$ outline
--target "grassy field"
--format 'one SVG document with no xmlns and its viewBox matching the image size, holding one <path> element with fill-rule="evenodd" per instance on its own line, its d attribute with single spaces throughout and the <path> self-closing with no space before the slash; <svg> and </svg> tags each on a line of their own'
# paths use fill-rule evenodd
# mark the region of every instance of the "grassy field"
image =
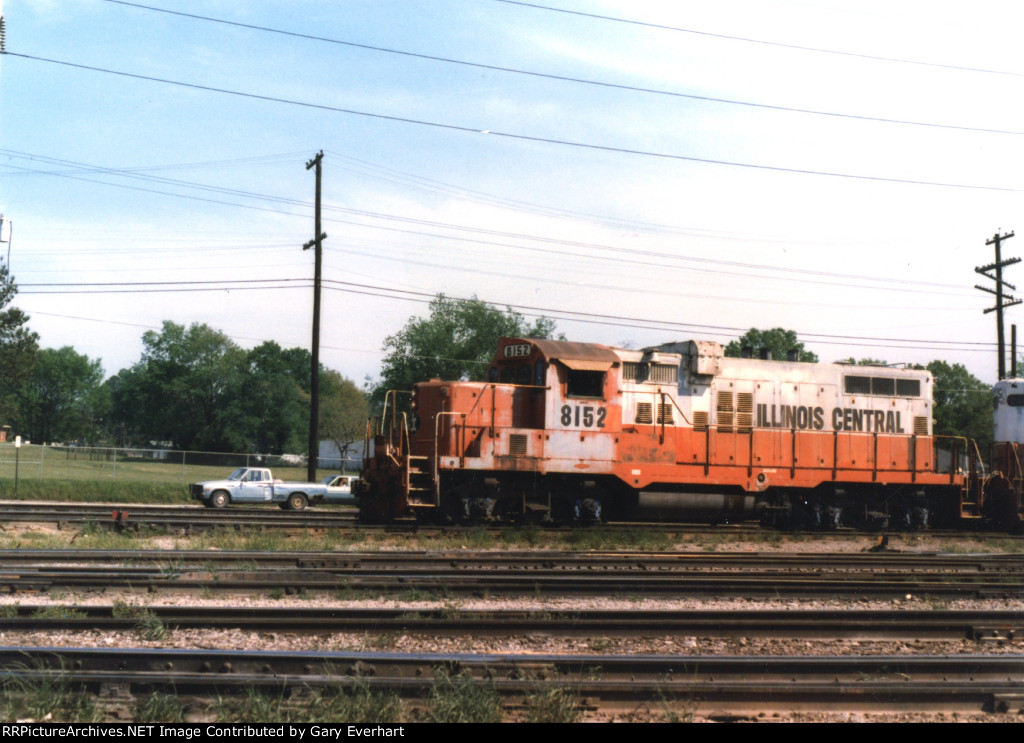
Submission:
<svg viewBox="0 0 1024 743">
<path fill-rule="evenodd" d="M 188 483 L 225 478 L 235 467 L 247 465 L 245 458 L 240 456 L 235 464 L 215 465 L 189 464 L 178 461 L 158 460 L 123 452 L 95 451 L 26 446 L 17 451 L 10 445 L 0 448 L 0 498 L 29 500 L 108 501 L 146 503 L 188 503 Z M 273 466 L 274 476 L 282 480 L 304 482 L 307 478 L 306 466 Z M 320 480 L 337 470 L 319 469 L 316 480 Z M 252 466 L 266 466 L 257 462 L 251 462 Z"/>
</svg>

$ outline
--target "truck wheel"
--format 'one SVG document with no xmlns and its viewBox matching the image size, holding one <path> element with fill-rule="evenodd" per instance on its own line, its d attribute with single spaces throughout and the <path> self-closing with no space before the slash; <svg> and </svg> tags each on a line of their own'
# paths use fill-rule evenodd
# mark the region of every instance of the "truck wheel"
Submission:
<svg viewBox="0 0 1024 743">
<path fill-rule="evenodd" d="M 300 493 L 295 493 L 290 495 L 287 502 L 288 508 L 291 510 L 300 511 L 304 509 L 308 503 L 305 495 Z"/>
<path fill-rule="evenodd" d="M 224 508 L 230 501 L 229 495 L 223 491 L 217 491 L 210 497 L 210 505 L 214 508 Z"/>
</svg>

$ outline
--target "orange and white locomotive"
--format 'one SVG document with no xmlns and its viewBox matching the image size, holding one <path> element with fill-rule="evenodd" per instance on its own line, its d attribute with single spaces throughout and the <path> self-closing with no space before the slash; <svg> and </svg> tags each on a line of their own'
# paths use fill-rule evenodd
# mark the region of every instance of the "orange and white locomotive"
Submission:
<svg viewBox="0 0 1024 743">
<path fill-rule="evenodd" d="M 967 440 L 932 435 L 932 378 L 928 371 L 725 357 L 720 343 L 688 340 L 634 351 L 587 343 L 504 337 L 484 382 L 430 380 L 413 387 L 410 412 L 401 413 L 391 393 L 382 422 L 371 431 L 358 499 L 363 519 L 386 520 L 411 514 L 445 520 L 474 519 L 584 521 L 696 516 L 707 519 L 747 518 L 756 514 L 768 525 L 831 528 L 841 525 L 911 527 L 945 525 L 982 514 L 981 499 L 971 495 L 976 459 Z"/>
</svg>

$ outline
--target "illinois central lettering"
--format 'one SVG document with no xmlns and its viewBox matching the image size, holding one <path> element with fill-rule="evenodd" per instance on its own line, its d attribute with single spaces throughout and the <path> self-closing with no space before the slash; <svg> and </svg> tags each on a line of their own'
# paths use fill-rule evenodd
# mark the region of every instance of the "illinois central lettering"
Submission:
<svg viewBox="0 0 1024 743">
<path fill-rule="evenodd" d="M 902 425 L 900 411 L 866 410 L 851 408 L 833 408 L 831 418 L 833 429 L 846 431 L 886 433 L 905 433 Z"/>
<path fill-rule="evenodd" d="M 777 405 L 757 404 L 757 427 L 783 428 L 805 430 L 823 430 L 825 422 L 824 408 L 816 407 L 792 405 Z"/>
<path fill-rule="evenodd" d="M 776 428 L 806 430 L 824 430 L 827 422 L 831 423 L 832 430 L 840 431 L 886 433 L 905 433 L 901 418 L 901 413 L 897 411 L 833 407 L 830 415 L 827 419 L 823 407 L 791 405 L 779 405 L 757 404 L 756 409 L 756 426 L 763 428 Z"/>
</svg>

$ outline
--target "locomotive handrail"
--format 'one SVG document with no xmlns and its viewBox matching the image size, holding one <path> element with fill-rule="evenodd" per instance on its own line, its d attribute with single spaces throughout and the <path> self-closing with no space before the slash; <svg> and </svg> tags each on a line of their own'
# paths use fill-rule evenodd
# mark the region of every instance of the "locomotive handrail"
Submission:
<svg viewBox="0 0 1024 743">
<path fill-rule="evenodd" d="M 497 386 L 538 390 L 551 390 L 551 385 L 520 385 L 511 383 L 491 382 L 483 382 L 479 384 L 484 385 L 494 391 Z M 482 393 L 476 398 L 467 414 L 470 414 L 481 404 L 485 397 Z"/>
<path fill-rule="evenodd" d="M 401 442 L 401 451 L 408 455 L 411 454 L 411 447 L 409 435 L 408 419 L 407 414 L 403 412 L 401 419 L 402 423 L 400 432 Z"/>
<path fill-rule="evenodd" d="M 465 434 L 466 428 L 465 423 L 466 413 L 450 411 L 443 411 L 436 413 L 434 422 L 433 455 L 431 464 L 434 492 L 436 504 L 440 506 L 439 463 L 439 425 L 441 416 L 462 416 L 462 425 L 457 427 L 458 435 L 462 437 L 461 441 L 457 440 L 456 445 L 460 454 L 460 467 L 465 467 Z"/>
<path fill-rule="evenodd" d="M 408 469 L 407 460 L 411 450 L 409 443 L 409 438 L 406 413 L 402 413 L 401 424 L 399 434 L 399 447 L 397 447 L 398 456 L 395 455 L 396 448 L 389 437 L 386 453 L 389 459 L 399 468 Z"/>
<path fill-rule="evenodd" d="M 731 434 L 746 434 L 748 459 L 744 465 L 750 475 L 756 467 L 772 467 L 788 469 L 790 477 L 795 477 L 796 469 L 831 471 L 831 480 L 836 481 L 839 470 L 861 471 L 870 475 L 872 481 L 878 481 L 884 472 L 899 471 L 909 473 L 915 483 L 919 473 L 948 474 L 951 484 L 955 484 L 959 467 L 951 467 L 949 472 L 942 472 L 938 466 L 938 458 L 933 451 L 928 465 L 919 467 L 918 449 L 922 439 L 930 440 L 933 446 L 941 439 L 949 439 L 955 451 L 969 453 L 974 442 L 964 437 L 941 437 L 933 435 L 903 434 L 857 431 L 831 431 L 790 428 L 765 429 L 756 427 L 740 431 L 731 426 L 710 424 L 703 429 L 703 461 L 696 459 L 691 463 L 703 467 L 706 476 L 712 468 L 737 466 L 732 460 L 720 461 L 717 449 L 724 427 Z M 755 465 L 753 456 L 754 439 L 768 434 L 789 434 L 784 451 L 788 456 L 769 463 L 765 462 Z M 831 458 L 822 462 L 823 467 L 810 464 L 797 464 L 796 458 L 801 440 L 814 437 L 828 437 L 831 443 Z M 839 439 L 843 437 L 861 437 L 869 442 L 866 461 L 863 465 L 842 464 L 839 455 Z M 905 440 L 907 447 L 902 468 L 880 466 L 879 456 L 883 454 L 881 446 L 885 439 Z M 976 462 L 984 468 L 979 454 L 971 459 L 972 466 Z"/>
<path fill-rule="evenodd" d="M 395 426 L 395 419 L 397 415 L 397 394 L 413 394 L 408 390 L 391 389 L 386 392 L 383 410 L 380 419 L 380 430 L 377 432 L 383 434 L 386 421 L 388 420 L 388 415 L 389 401 L 394 400 L 390 403 L 391 411 L 391 418 L 392 424 L 390 428 L 392 431 Z"/>
<path fill-rule="evenodd" d="M 985 475 L 984 470 L 984 459 L 983 459 L 976 441 L 973 439 L 969 439 L 970 444 L 973 448 L 976 455 L 976 461 L 980 470 L 980 475 Z M 1019 459 L 1018 461 L 1018 468 L 1019 466 Z M 1016 451 L 1015 456 L 1016 458 Z"/>
<path fill-rule="evenodd" d="M 664 444 L 665 438 L 665 417 L 662 407 L 664 404 L 665 394 L 659 387 L 658 394 L 661 401 L 657 403 L 656 420 L 660 422 L 660 427 L 659 444 Z"/>
<path fill-rule="evenodd" d="M 514 383 L 496 382 L 487 382 L 486 384 L 491 387 L 502 386 L 506 387 L 530 389 L 547 390 L 551 389 L 551 385 L 526 385 Z"/>
<path fill-rule="evenodd" d="M 497 382 L 486 382 L 491 391 L 491 409 L 490 422 L 488 426 L 488 435 L 491 439 L 495 437 L 495 425 L 494 423 L 496 411 L 496 389 L 499 384 L 504 387 L 541 390 L 551 390 L 551 385 L 522 385 L 513 383 Z M 483 398 L 482 394 L 473 407 L 475 408 Z"/>
<path fill-rule="evenodd" d="M 665 393 L 660 386 L 656 390 L 651 392 L 652 395 L 659 395 L 663 399 L 667 396 L 671 402 L 674 409 L 678 411 L 684 423 L 692 427 L 693 424 L 681 407 L 679 407 L 677 400 L 673 397 Z"/>
<path fill-rule="evenodd" d="M 391 396 L 394 390 L 388 390 L 385 394 L 384 404 L 379 422 L 378 434 L 383 434 L 388 415 L 388 411 L 389 401 L 391 400 Z"/>
<path fill-rule="evenodd" d="M 1014 480 L 1018 485 L 1015 489 L 1017 496 L 1017 507 L 1019 511 L 1021 505 L 1022 489 L 1020 486 L 1022 475 L 1021 463 L 1019 455 L 1019 448 L 1016 442 L 1013 442 L 1012 451 L 1017 466 L 1015 474 Z"/>
<path fill-rule="evenodd" d="M 363 452 L 364 464 L 369 455 L 370 449 L 369 445 L 371 440 L 374 436 L 375 422 L 375 417 L 371 416 L 367 419 L 364 429 L 364 447 Z"/>
</svg>

